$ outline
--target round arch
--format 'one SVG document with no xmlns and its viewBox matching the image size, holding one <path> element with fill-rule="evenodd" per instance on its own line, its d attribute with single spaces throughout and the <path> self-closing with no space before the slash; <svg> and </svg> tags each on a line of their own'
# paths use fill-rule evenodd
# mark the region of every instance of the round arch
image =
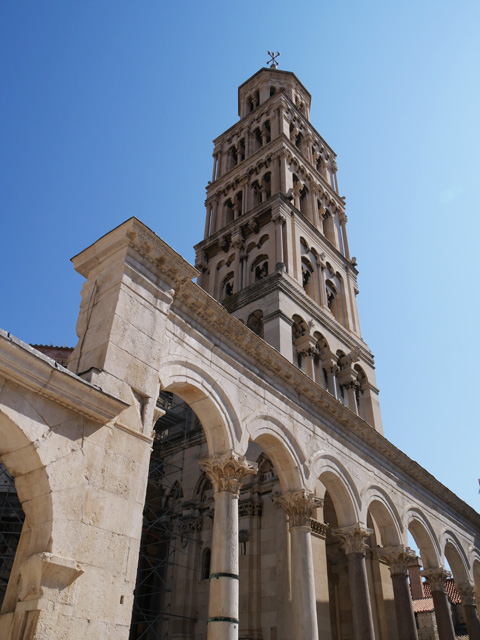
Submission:
<svg viewBox="0 0 480 640">
<path fill-rule="evenodd" d="M 351 525 L 359 521 L 359 516 L 361 508 L 361 499 L 354 482 L 350 475 L 344 466 L 331 455 L 321 452 L 312 461 L 312 477 L 320 481 L 322 491 L 317 492 L 322 499 L 327 491 L 331 497 L 337 517 L 339 527 Z"/>
<path fill-rule="evenodd" d="M 308 481 L 303 472 L 305 459 L 302 449 L 280 421 L 266 415 L 257 415 L 246 426 L 250 441 L 255 442 L 262 447 L 274 466 L 278 476 L 283 492 L 299 490 L 306 487 Z M 243 442 L 245 450 L 248 443 Z"/>
<path fill-rule="evenodd" d="M 34 410 L 31 404 L 24 403 L 25 415 L 16 412 L 11 405 L 3 404 L 0 408 L 0 461 L 7 471 L 15 480 L 15 490 L 25 516 L 25 521 L 17 544 L 10 548 L 15 557 L 2 606 L 2 614 L 14 612 L 18 600 L 18 594 L 20 587 L 19 572 L 24 560 L 34 551 L 45 550 L 52 533 L 54 511 L 50 479 L 47 473 L 38 448 L 34 444 L 48 432 L 48 427 L 29 415 Z M 29 541 L 28 545 L 22 544 L 24 533 Z"/>
<path fill-rule="evenodd" d="M 477 552 L 472 563 L 473 582 L 475 587 L 476 593 L 477 609 L 480 604 L 480 554 Z"/>
<path fill-rule="evenodd" d="M 408 511 L 403 519 L 415 542 L 419 550 L 424 569 L 437 568 L 440 564 L 441 553 L 438 540 L 430 523 L 420 510 L 416 508 L 413 508 Z"/>
<path fill-rule="evenodd" d="M 402 544 L 403 538 L 403 529 L 400 516 L 393 502 L 386 492 L 380 486 L 372 485 L 362 492 L 362 501 L 364 508 L 364 513 L 361 521 L 367 522 L 367 516 L 369 512 L 375 521 L 380 531 L 383 545 L 396 546 Z"/>
<path fill-rule="evenodd" d="M 469 582 L 469 564 L 461 545 L 456 535 L 449 530 L 445 530 L 442 534 L 441 539 L 441 548 L 446 559 L 452 571 L 455 582 L 458 584 Z"/>
<path fill-rule="evenodd" d="M 241 439 L 241 432 L 240 421 L 224 389 L 209 375 L 201 367 L 184 361 L 174 360 L 162 364 L 160 375 L 161 390 L 173 393 L 178 396 L 187 403 L 197 416 L 202 424 L 207 441 L 208 450 L 211 455 L 237 449 L 236 445 Z"/>
</svg>

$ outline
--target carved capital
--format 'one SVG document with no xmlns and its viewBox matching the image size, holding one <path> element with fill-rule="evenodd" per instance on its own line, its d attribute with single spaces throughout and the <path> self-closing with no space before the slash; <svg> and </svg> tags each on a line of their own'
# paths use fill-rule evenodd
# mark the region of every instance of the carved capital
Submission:
<svg viewBox="0 0 480 640">
<path fill-rule="evenodd" d="M 387 546 L 377 549 L 377 557 L 389 565 L 391 575 L 402 574 L 408 574 L 408 566 L 411 560 L 412 560 L 416 557 L 416 553 L 411 549 L 402 545 L 396 546 Z"/>
<path fill-rule="evenodd" d="M 315 509 L 323 505 L 323 500 L 317 497 L 312 493 L 304 489 L 299 491 L 289 492 L 274 497 L 274 503 L 282 508 L 288 517 L 290 527 L 311 526 L 311 520 Z"/>
<path fill-rule="evenodd" d="M 215 493 L 226 492 L 235 493 L 238 497 L 240 490 L 242 481 L 246 476 L 256 474 L 257 470 L 257 465 L 246 460 L 245 457 L 233 452 L 229 452 L 201 460 L 200 463 L 206 474 L 211 481 L 214 487 Z"/>
<path fill-rule="evenodd" d="M 333 530 L 332 534 L 340 539 L 342 548 L 343 548 L 346 554 L 358 553 L 365 554 L 367 548 L 369 548 L 367 542 L 368 538 L 373 532 L 373 530 L 365 527 L 359 523 L 350 526 Z"/>
<path fill-rule="evenodd" d="M 471 606 L 475 606 L 476 604 L 475 593 L 475 589 L 473 585 L 469 583 L 462 583 L 455 586 L 461 598 L 462 605 Z"/>
<path fill-rule="evenodd" d="M 422 576 L 426 579 L 430 586 L 432 592 L 437 591 L 445 592 L 445 583 L 446 579 L 451 577 L 451 573 L 447 571 L 442 567 L 430 569 L 425 569 L 420 572 Z"/>
</svg>

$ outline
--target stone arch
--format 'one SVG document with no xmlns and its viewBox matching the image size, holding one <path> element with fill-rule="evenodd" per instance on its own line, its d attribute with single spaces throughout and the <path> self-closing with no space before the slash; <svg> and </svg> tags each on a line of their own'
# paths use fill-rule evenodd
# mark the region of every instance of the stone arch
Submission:
<svg viewBox="0 0 480 640">
<path fill-rule="evenodd" d="M 440 543 L 444 556 L 448 562 L 452 571 L 454 579 L 456 584 L 461 584 L 469 581 L 469 564 L 461 545 L 456 535 L 451 530 L 445 530 L 442 534 Z"/>
<path fill-rule="evenodd" d="M 474 583 L 476 593 L 477 609 L 480 604 L 480 553 L 476 550 L 475 556 L 472 562 L 473 583 Z"/>
<path fill-rule="evenodd" d="M 364 507 L 364 515 L 362 519 L 365 523 L 367 520 L 367 516 L 369 512 L 375 521 L 380 531 L 383 546 L 391 545 L 396 546 L 402 544 L 403 534 L 403 529 L 400 516 L 393 502 L 386 492 L 380 486 L 372 485 L 362 492 L 362 500 Z"/>
<path fill-rule="evenodd" d="M 323 452 L 319 452 L 312 461 L 312 477 L 319 480 L 321 485 L 318 495 L 323 498 L 327 490 L 331 497 L 340 527 L 351 525 L 359 521 L 361 508 L 361 498 L 353 480 L 344 466 L 332 456 Z"/>
<path fill-rule="evenodd" d="M 418 508 L 411 508 L 402 520 L 406 523 L 408 529 L 412 535 L 419 550 L 424 569 L 437 568 L 440 564 L 441 554 L 439 544 L 434 532 L 433 528 L 428 520 Z"/>
<path fill-rule="evenodd" d="M 232 404 L 228 398 L 226 391 L 199 365 L 177 360 L 173 360 L 163 364 L 160 371 L 161 389 L 175 394 L 187 403 L 198 417 L 203 426 L 210 455 L 236 449 L 235 445 L 241 438 L 241 431 L 240 422 Z"/>
<path fill-rule="evenodd" d="M 246 427 L 250 440 L 259 444 L 273 463 L 279 479 L 283 492 L 298 490 L 306 487 L 307 481 L 303 471 L 305 459 L 304 453 L 296 440 L 281 422 L 270 416 L 258 415 L 251 420 Z M 243 443 L 246 450 L 247 443 Z"/>
<path fill-rule="evenodd" d="M 48 427 L 30 414 L 35 411 L 31 403 L 25 403 L 20 390 L 15 390 L 14 400 L 21 400 L 24 405 L 25 415 L 18 415 L 13 407 L 4 405 L 0 410 L 0 461 L 15 480 L 15 488 L 25 516 L 25 520 L 15 554 L 15 560 L 12 568 L 8 585 L 2 605 L 2 614 L 14 612 L 18 599 L 20 569 L 25 559 L 31 554 L 47 550 L 52 535 L 53 517 L 53 502 L 50 481 L 38 448 L 33 444 L 48 433 Z M 14 418 L 11 414 L 17 414 Z"/>
</svg>

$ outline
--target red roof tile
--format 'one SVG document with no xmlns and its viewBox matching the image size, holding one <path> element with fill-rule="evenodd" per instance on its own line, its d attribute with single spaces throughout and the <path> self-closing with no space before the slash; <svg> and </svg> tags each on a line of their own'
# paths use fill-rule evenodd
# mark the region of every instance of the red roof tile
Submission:
<svg viewBox="0 0 480 640">
<path fill-rule="evenodd" d="M 429 612 L 434 610 L 433 599 L 430 597 L 426 598 L 413 600 L 413 609 L 414 613 Z"/>
</svg>

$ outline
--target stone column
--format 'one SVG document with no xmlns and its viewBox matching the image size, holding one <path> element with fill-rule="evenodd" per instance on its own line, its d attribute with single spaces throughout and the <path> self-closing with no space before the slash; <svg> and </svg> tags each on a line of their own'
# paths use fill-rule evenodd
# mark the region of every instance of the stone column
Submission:
<svg viewBox="0 0 480 640">
<path fill-rule="evenodd" d="M 450 572 L 446 571 L 442 566 L 437 568 L 422 570 L 421 575 L 429 582 L 433 601 L 435 614 L 439 636 L 439 640 L 455 640 L 455 634 L 447 594 L 446 595 L 445 582 L 446 578 L 450 577 Z"/>
<path fill-rule="evenodd" d="M 469 583 L 456 584 L 456 588 L 461 597 L 461 603 L 464 609 L 465 617 L 468 633 L 470 640 L 480 640 L 480 625 L 477 613 L 475 597 L 475 589 L 473 585 Z"/>
<path fill-rule="evenodd" d="M 215 509 L 213 525 L 209 604 L 207 640 L 238 640 L 239 626 L 238 526 L 238 499 L 242 480 L 246 476 L 256 473 L 256 466 L 246 461 L 244 457 L 232 452 L 227 452 L 201 461 L 201 465 L 214 486 Z"/>
<path fill-rule="evenodd" d="M 373 621 L 365 559 L 365 555 L 367 547 L 366 540 L 374 531 L 364 527 L 360 524 L 350 526 L 332 531 L 333 535 L 339 537 L 347 558 L 351 601 L 352 599 L 352 614 L 355 640 L 375 640 Z"/>
<path fill-rule="evenodd" d="M 349 248 L 346 228 L 347 218 L 346 214 L 344 212 L 340 212 L 339 216 L 339 220 L 341 228 L 342 234 L 342 242 L 344 249 L 345 257 L 350 261 L 350 253 Z"/>
<path fill-rule="evenodd" d="M 416 625 L 409 585 L 408 576 L 408 565 L 416 556 L 415 552 L 407 547 L 401 545 L 397 546 L 388 546 L 378 550 L 377 554 L 380 559 L 385 561 L 389 567 L 393 586 L 396 617 L 398 632 L 398 637 L 402 640 L 418 640 Z"/>
<path fill-rule="evenodd" d="M 315 509 L 323 505 L 323 501 L 306 490 L 301 490 L 294 492 L 289 492 L 275 498 L 275 502 L 281 506 L 288 517 L 291 539 L 292 589 L 292 607 L 294 618 L 294 640 L 318 640 L 318 630 L 316 602 L 310 522 Z"/>
<path fill-rule="evenodd" d="M 272 218 L 275 225 L 276 255 L 275 265 L 275 269 L 279 268 L 279 269 L 285 270 L 284 250 L 283 243 L 283 229 L 286 222 L 286 217 L 284 213 L 280 211 L 276 211 Z"/>
</svg>

